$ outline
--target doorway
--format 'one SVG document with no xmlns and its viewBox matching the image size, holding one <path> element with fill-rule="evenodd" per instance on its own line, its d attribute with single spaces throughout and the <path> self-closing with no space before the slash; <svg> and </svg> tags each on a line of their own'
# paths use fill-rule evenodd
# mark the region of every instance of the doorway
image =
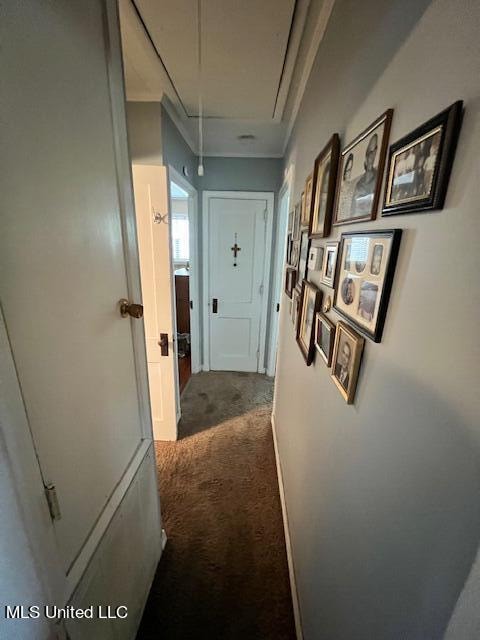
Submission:
<svg viewBox="0 0 480 640">
<path fill-rule="evenodd" d="M 204 319 L 204 370 L 256 372 L 264 373 L 271 248 L 274 197 L 272 193 L 258 192 L 219 192 L 205 191 L 203 199 L 203 211 Z"/>
<path fill-rule="evenodd" d="M 180 394 L 183 392 L 192 374 L 200 372 L 201 368 L 200 315 L 199 291 L 198 242 L 198 199 L 197 190 L 177 171 L 169 165 L 171 230 L 172 282 L 175 294 L 177 343 L 177 356 L 179 387 Z"/>
</svg>

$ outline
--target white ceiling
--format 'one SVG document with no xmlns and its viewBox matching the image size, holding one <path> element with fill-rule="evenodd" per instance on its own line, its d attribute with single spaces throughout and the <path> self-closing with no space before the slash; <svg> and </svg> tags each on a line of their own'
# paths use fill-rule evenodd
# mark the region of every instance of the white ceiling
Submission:
<svg viewBox="0 0 480 640">
<path fill-rule="evenodd" d="M 300 92 L 303 94 L 305 70 L 311 64 L 326 26 L 334 0 L 202 0 L 202 91 L 204 115 L 204 155 L 267 156 L 282 156 Z M 198 150 L 198 24 L 196 0 L 120 0 L 120 11 L 127 96 L 129 100 L 161 100 L 194 150 Z M 244 142 L 237 137 L 247 133 L 256 137 Z M 313 30 L 311 22 L 321 28 Z M 290 90 L 295 85 L 295 96 Z"/>
</svg>

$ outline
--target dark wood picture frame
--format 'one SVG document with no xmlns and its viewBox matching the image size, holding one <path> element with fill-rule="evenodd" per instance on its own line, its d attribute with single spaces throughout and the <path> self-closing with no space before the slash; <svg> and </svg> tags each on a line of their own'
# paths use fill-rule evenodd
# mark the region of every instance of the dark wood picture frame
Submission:
<svg viewBox="0 0 480 640">
<path fill-rule="evenodd" d="M 320 310 L 321 305 L 322 293 L 320 289 L 306 280 L 303 279 L 298 312 L 296 335 L 296 340 L 307 365 L 310 366 L 313 361 L 315 350 L 314 340 L 315 336 L 315 320 L 317 312 Z M 301 337 L 302 329 L 302 324 L 304 313 L 304 306 L 306 302 L 307 296 L 313 296 L 312 322 L 308 339 L 308 344 L 304 344 Z"/>
<path fill-rule="evenodd" d="M 353 404 L 355 396 L 359 372 L 363 354 L 365 342 L 364 338 L 362 337 L 347 324 L 339 321 L 336 328 L 334 349 L 331 366 L 331 377 L 347 404 Z M 354 350 L 350 349 L 350 354 L 351 362 L 349 367 L 348 380 L 346 387 L 338 377 L 338 371 L 336 366 L 338 359 L 340 342 L 342 337 L 342 333 L 346 335 L 348 339 L 354 346 Z"/>
<path fill-rule="evenodd" d="M 287 236 L 286 253 L 286 264 L 291 266 L 292 265 L 291 261 L 292 257 L 293 241 L 292 234 L 288 232 Z"/>
<path fill-rule="evenodd" d="M 286 294 L 289 298 L 292 298 L 292 293 L 294 288 L 296 284 L 297 270 L 292 267 L 287 267 L 285 271 L 285 285 L 284 289 Z"/>
<path fill-rule="evenodd" d="M 393 115 L 393 109 L 388 109 L 375 120 L 350 143 L 341 151 L 338 167 L 337 181 L 333 220 L 333 226 L 357 223 L 376 219 L 382 185 L 390 132 Z M 343 178 L 345 158 L 349 156 L 354 148 L 367 137 L 373 133 L 382 123 L 384 127 L 380 146 L 376 180 L 371 209 L 369 215 L 357 216 L 341 219 L 338 218 Z"/>
<path fill-rule="evenodd" d="M 315 160 L 313 176 L 312 201 L 309 229 L 310 238 L 325 238 L 330 234 L 333 211 L 335 199 L 337 176 L 340 154 L 340 139 L 338 134 L 335 132 Z M 323 222 L 319 231 L 314 228 L 314 222 L 315 218 L 318 213 L 320 204 L 319 200 L 320 196 L 320 190 L 317 183 L 319 176 L 319 169 L 327 156 L 331 157 L 325 209 L 325 215 Z"/>
<path fill-rule="evenodd" d="M 297 270 L 297 286 L 300 290 L 302 281 L 307 278 L 308 270 L 308 259 L 310 247 L 311 242 L 308 233 L 308 229 L 303 229 L 300 233 L 300 237 L 297 264 L 296 266 Z M 302 246 L 305 241 L 306 243 L 306 254 L 305 265 L 303 269 L 301 263 Z"/>
<path fill-rule="evenodd" d="M 424 211 L 439 210 L 443 208 L 447 191 L 463 117 L 463 101 L 459 100 L 390 146 L 386 174 L 387 178 L 385 188 L 382 215 L 385 216 Z M 436 132 L 440 128 L 440 139 L 429 193 L 424 198 L 412 196 L 396 203 L 389 200 L 392 187 L 395 167 L 394 159 L 401 153 L 421 143 L 423 139 L 428 139 L 428 135 Z M 427 159 L 422 156 L 423 162 Z"/>
<path fill-rule="evenodd" d="M 383 229 L 381 230 L 373 230 L 347 232 L 342 234 L 337 259 L 337 270 L 335 278 L 336 285 L 335 290 L 333 307 L 335 311 L 356 327 L 358 331 L 375 342 L 381 342 L 393 281 L 400 244 L 402 229 Z M 370 238 L 388 238 L 392 241 L 383 279 L 383 284 L 380 294 L 380 300 L 375 327 L 373 331 L 369 331 L 368 329 L 357 322 L 354 316 L 348 314 L 338 307 L 338 296 L 341 295 L 341 284 L 340 280 L 342 268 L 345 260 L 344 253 L 345 243 L 346 239 L 364 236 Z"/>
<path fill-rule="evenodd" d="M 315 318 L 315 337 L 314 344 L 316 349 L 329 368 L 331 366 L 335 337 L 336 327 L 322 312 L 317 312 Z M 329 353 L 325 353 L 319 340 L 320 324 L 324 324 L 329 329 L 330 335 Z"/>
</svg>

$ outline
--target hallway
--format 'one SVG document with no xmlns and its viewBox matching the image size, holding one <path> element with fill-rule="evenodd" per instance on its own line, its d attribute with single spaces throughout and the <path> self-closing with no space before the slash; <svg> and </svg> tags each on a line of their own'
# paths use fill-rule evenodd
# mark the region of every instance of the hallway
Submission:
<svg viewBox="0 0 480 640">
<path fill-rule="evenodd" d="M 156 451 L 163 519 L 169 540 L 158 568 L 137 638 L 143 640 L 156 638 L 181 640 L 206 638 L 228 640 L 292 640 L 295 636 L 281 511 L 270 422 L 273 380 L 257 374 L 210 372 L 194 375 L 183 397 L 179 439 L 175 442 L 156 442 Z"/>
</svg>

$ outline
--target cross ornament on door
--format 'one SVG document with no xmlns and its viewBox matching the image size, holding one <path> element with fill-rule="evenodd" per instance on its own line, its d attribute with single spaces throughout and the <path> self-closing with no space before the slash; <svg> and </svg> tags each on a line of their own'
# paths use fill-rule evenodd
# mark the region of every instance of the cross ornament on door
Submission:
<svg viewBox="0 0 480 640">
<path fill-rule="evenodd" d="M 234 258 L 233 266 L 236 267 L 237 265 L 237 255 L 240 250 L 241 252 L 241 248 L 238 246 L 237 241 L 237 233 L 234 234 L 235 237 L 235 241 L 234 246 L 231 247 L 231 251 L 233 252 Z"/>
</svg>

